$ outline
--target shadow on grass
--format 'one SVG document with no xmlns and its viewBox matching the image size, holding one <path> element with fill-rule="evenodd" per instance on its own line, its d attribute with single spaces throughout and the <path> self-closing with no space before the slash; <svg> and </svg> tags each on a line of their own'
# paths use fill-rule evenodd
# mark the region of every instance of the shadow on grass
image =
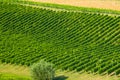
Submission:
<svg viewBox="0 0 120 80">
<path fill-rule="evenodd" d="M 53 80 L 66 80 L 68 77 L 61 75 L 63 76 L 59 76 L 55 77 L 55 79 Z"/>
</svg>

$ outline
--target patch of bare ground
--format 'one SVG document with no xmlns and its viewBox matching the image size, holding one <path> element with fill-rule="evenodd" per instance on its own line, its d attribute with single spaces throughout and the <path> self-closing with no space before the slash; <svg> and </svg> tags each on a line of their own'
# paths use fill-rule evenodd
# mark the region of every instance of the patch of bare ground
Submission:
<svg viewBox="0 0 120 80">
<path fill-rule="evenodd" d="M 53 3 L 58 4 L 62 4 L 76 6 L 87 7 L 94 8 L 107 9 L 117 10 L 120 11 L 120 1 L 118 0 L 32 0 L 30 1 L 41 2 Z"/>
</svg>

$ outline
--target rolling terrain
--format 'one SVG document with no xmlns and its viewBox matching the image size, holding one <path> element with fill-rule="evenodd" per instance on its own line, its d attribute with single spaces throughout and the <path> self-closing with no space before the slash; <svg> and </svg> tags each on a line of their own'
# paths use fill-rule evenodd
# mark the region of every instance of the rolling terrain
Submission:
<svg viewBox="0 0 120 80">
<path fill-rule="evenodd" d="M 56 68 L 59 69 L 78 72 L 84 72 L 102 74 L 115 75 L 119 75 L 120 73 L 120 16 L 116 14 L 112 15 L 99 13 L 95 13 L 83 11 L 82 12 L 78 11 L 78 12 L 62 10 L 64 11 L 58 11 L 50 9 L 45 8 L 33 7 L 33 5 L 29 6 L 0 1 L 0 60 L 4 63 L 18 64 L 25 65 L 29 66 L 38 61 L 42 59 L 43 59 L 54 64 L 55 64 Z"/>
<path fill-rule="evenodd" d="M 0 63 L 0 80 L 32 80 L 31 77 L 30 71 L 29 67 L 25 66 L 22 65 L 22 66 L 19 65 L 7 64 Z M 84 73 L 80 74 L 76 72 L 62 71 L 58 70 L 57 72 L 56 70 L 56 79 L 54 80 L 120 80 L 119 77 L 115 76 L 111 76 L 107 75 L 101 76 L 98 74 L 95 75 L 93 74 Z"/>
<path fill-rule="evenodd" d="M 41 2 L 53 3 L 58 4 L 62 4 L 75 6 L 86 7 L 93 8 L 106 9 L 119 10 L 120 12 L 120 1 L 118 0 L 25 0 L 28 1 Z"/>
</svg>

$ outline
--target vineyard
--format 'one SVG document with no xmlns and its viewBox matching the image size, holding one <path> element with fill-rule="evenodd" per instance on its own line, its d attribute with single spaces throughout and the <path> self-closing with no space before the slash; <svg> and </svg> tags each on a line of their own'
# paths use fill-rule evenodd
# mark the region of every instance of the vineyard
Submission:
<svg viewBox="0 0 120 80">
<path fill-rule="evenodd" d="M 120 73 L 120 16 L 118 15 L 111 16 L 106 14 L 92 13 L 65 11 L 54 11 L 50 9 L 31 7 L 33 6 L 27 6 L 16 4 L 9 3 L 0 1 L 0 61 L 4 63 L 18 64 L 30 66 L 32 64 L 42 59 L 51 63 L 55 64 L 56 68 L 59 69 L 72 71 L 81 72 L 85 72 L 103 74 L 109 74 L 119 75 Z"/>
</svg>

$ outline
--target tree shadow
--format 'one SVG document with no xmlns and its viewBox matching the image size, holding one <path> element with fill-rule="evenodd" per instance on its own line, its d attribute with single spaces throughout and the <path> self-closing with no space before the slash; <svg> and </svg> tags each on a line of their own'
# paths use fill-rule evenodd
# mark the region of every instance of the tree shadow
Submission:
<svg viewBox="0 0 120 80">
<path fill-rule="evenodd" d="M 63 76 L 59 76 L 55 77 L 55 79 L 53 80 L 66 80 L 68 77 L 61 75 Z"/>
</svg>

